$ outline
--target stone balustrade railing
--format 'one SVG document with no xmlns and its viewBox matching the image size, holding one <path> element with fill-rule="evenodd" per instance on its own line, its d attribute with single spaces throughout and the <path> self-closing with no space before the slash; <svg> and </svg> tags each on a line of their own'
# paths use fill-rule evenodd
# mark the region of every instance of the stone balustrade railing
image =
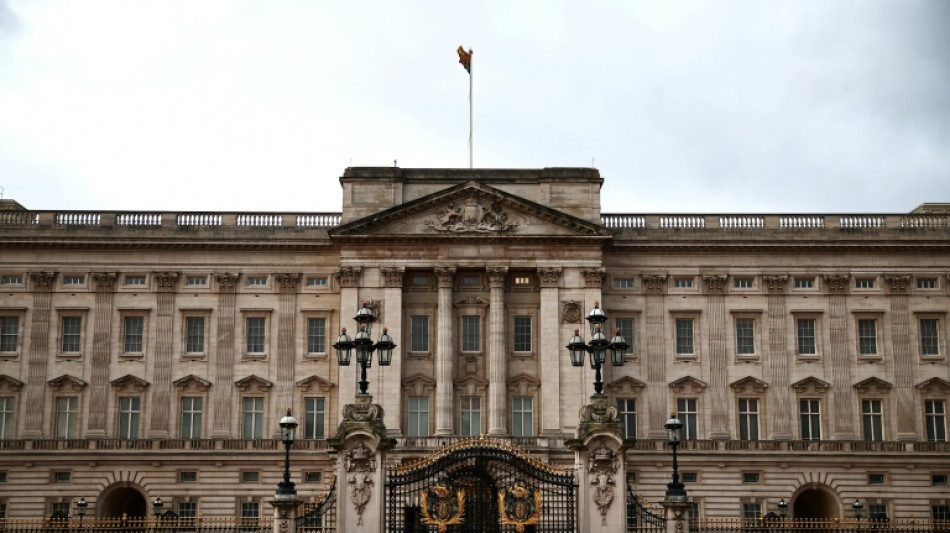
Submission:
<svg viewBox="0 0 950 533">
<path fill-rule="evenodd" d="M 795 215 L 773 214 L 605 214 L 600 215 L 603 225 L 609 229 L 653 230 L 658 229 L 715 230 L 819 230 L 823 229 L 838 230 L 860 230 L 869 231 L 891 229 L 947 229 L 950 225 L 950 216 L 939 214 L 800 214 Z"/>
<path fill-rule="evenodd" d="M 302 228 L 330 228 L 340 225 L 342 213 L 231 213 L 193 212 L 177 213 L 106 211 L 101 212 L 81 211 L 33 211 L 7 210 L 0 212 L 0 226 L 78 227 L 107 227 L 114 226 L 151 228 L 160 227 L 209 227 Z"/>
</svg>

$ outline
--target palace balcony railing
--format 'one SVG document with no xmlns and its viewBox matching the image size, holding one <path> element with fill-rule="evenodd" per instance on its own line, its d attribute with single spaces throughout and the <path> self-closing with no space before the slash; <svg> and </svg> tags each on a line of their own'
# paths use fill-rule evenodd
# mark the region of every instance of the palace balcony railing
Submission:
<svg viewBox="0 0 950 533">
<path fill-rule="evenodd" d="M 325 229 L 340 225 L 342 213 L 317 213 L 295 212 L 288 213 L 212 212 L 144 212 L 122 211 L 40 211 L 6 210 L 0 212 L 0 226 L 75 227 L 93 228 L 99 227 L 154 228 L 172 227 L 185 228 L 216 227 L 292 228 L 306 228 Z"/>
<path fill-rule="evenodd" d="M 731 230 L 753 231 L 760 230 L 803 231 L 816 230 L 855 231 L 875 231 L 899 229 L 903 230 L 950 229 L 950 216 L 942 214 L 620 214 L 606 213 L 601 215 L 602 224 L 609 229 L 620 230 Z"/>
</svg>

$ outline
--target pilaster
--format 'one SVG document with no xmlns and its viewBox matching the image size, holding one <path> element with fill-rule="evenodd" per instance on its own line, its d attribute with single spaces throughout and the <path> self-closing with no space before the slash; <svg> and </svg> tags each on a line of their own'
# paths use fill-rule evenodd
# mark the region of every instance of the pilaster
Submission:
<svg viewBox="0 0 950 533">
<path fill-rule="evenodd" d="M 231 429 L 234 381 L 233 373 L 234 363 L 236 308 L 236 292 L 239 274 L 226 273 L 214 274 L 215 286 L 218 293 L 217 318 L 217 338 L 210 355 L 212 370 L 215 377 L 212 392 L 212 425 L 210 437 L 216 439 L 229 439 L 232 435 Z"/>
<path fill-rule="evenodd" d="M 28 374 L 25 393 L 26 398 L 23 437 L 27 439 L 37 439 L 43 437 L 44 410 L 45 406 L 48 359 L 52 352 L 49 346 L 49 335 L 51 320 L 52 287 L 57 273 L 47 272 L 30 272 L 29 276 L 33 302 L 31 316 L 29 355 L 27 361 L 27 370 Z"/>
<path fill-rule="evenodd" d="M 762 277 L 768 291 L 767 302 L 767 325 L 769 333 L 768 349 L 763 358 L 766 362 L 766 381 L 774 385 L 768 390 L 767 403 L 767 412 L 771 414 L 771 438 L 775 440 L 791 440 L 793 436 L 788 420 L 794 420 L 795 416 L 790 394 L 790 374 L 791 370 L 790 359 L 792 355 L 786 348 L 786 293 L 788 276 L 784 275 Z"/>
<path fill-rule="evenodd" d="M 645 359 L 647 387 L 646 389 L 648 413 L 647 438 L 663 438 L 667 435 L 663 428 L 667 413 L 667 381 L 666 372 L 667 360 L 665 327 L 666 323 L 665 303 L 667 283 L 667 274 L 651 274 L 642 276 L 643 285 L 646 295 L 646 311 L 645 324 L 646 354 Z"/>
<path fill-rule="evenodd" d="M 85 437 L 93 439 L 106 437 L 106 429 L 109 401 L 109 381 L 111 336 L 115 290 L 116 273 L 93 273 L 91 276 L 95 293 L 95 308 L 93 316 L 93 343 L 90 360 L 90 391 L 87 405 L 89 414 Z"/>
<path fill-rule="evenodd" d="M 503 435 L 507 433 L 506 421 L 507 395 L 507 360 L 505 346 L 505 297 L 504 290 L 508 267 L 487 267 L 487 272 L 490 285 L 489 328 L 489 366 L 488 370 L 489 384 L 489 424 L 488 435 Z"/>
<path fill-rule="evenodd" d="M 152 414 L 148 437 L 155 439 L 170 438 L 170 414 L 176 411 L 172 404 L 172 374 L 174 343 L 173 329 L 177 283 L 179 278 L 179 272 L 157 272 L 153 274 L 157 289 L 156 299 L 157 309 L 155 329 L 156 335 L 155 355 L 153 359 L 153 373 L 151 390 Z"/>
<path fill-rule="evenodd" d="M 380 384 L 379 388 L 381 402 L 390 407 L 390 412 L 385 421 L 387 425 L 389 434 L 393 436 L 401 435 L 400 415 L 404 398 L 402 390 L 403 364 L 403 347 L 397 345 L 394 350 L 392 362 L 389 367 L 378 367 L 376 381 Z M 385 326 L 394 340 L 403 338 L 401 331 L 403 320 L 402 288 L 405 269 L 401 267 L 383 267 L 381 271 L 384 282 L 384 310 Z"/>
<path fill-rule="evenodd" d="M 558 304 L 559 300 L 559 283 L 562 272 L 560 268 L 542 267 L 538 269 L 540 283 L 540 306 L 538 335 L 540 347 L 539 353 L 541 382 L 545 385 L 540 390 L 540 406 L 541 414 L 540 435 L 561 433 L 560 400 L 561 359 L 560 325 Z"/>
<path fill-rule="evenodd" d="M 890 318 L 892 329 L 892 342 L 888 345 L 893 351 L 893 357 L 888 358 L 893 361 L 894 390 L 896 413 L 911 413 L 915 411 L 914 402 L 915 393 L 913 380 L 916 361 L 911 349 L 911 319 L 908 301 L 908 294 L 911 277 L 904 274 L 884 276 L 890 303 Z M 915 429 L 915 416 L 898 416 L 895 439 L 899 441 L 914 441 L 918 439 Z"/>
<path fill-rule="evenodd" d="M 711 439 L 729 439 L 731 434 L 727 414 L 730 410 L 728 379 L 729 357 L 727 330 L 730 326 L 726 316 L 724 293 L 727 277 L 723 275 L 702 275 L 706 293 L 709 352 L 709 385 L 711 409 L 710 428 L 707 436 Z"/>
<path fill-rule="evenodd" d="M 277 284 L 279 305 L 277 318 L 278 334 L 277 350 L 275 355 L 276 369 L 276 396 L 271 404 L 271 410 L 278 421 L 285 410 L 293 408 L 295 381 L 295 366 L 296 360 L 295 353 L 297 298 L 299 281 L 301 277 L 301 273 L 277 273 L 273 276 Z"/>
<path fill-rule="evenodd" d="M 453 329 L 452 302 L 452 288 L 455 272 L 455 267 L 440 267 L 434 269 L 438 282 L 438 314 L 437 349 L 435 364 L 436 380 L 435 422 L 436 426 L 435 435 L 450 435 L 454 433 L 454 410 L 455 346 Z"/>
<path fill-rule="evenodd" d="M 847 308 L 847 293 L 850 276 L 846 275 L 831 274 L 824 276 L 829 302 L 829 311 L 830 355 L 827 367 L 830 372 L 831 382 L 830 399 L 833 413 L 831 438 L 837 440 L 856 440 L 853 420 L 854 410 L 852 403 L 852 393 L 851 356 L 849 349 L 848 336 L 849 320 Z"/>
</svg>

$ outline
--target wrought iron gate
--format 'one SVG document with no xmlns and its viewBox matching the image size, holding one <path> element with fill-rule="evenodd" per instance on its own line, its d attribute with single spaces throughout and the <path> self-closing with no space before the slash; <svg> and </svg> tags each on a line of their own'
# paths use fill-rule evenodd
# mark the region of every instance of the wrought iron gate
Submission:
<svg viewBox="0 0 950 533">
<path fill-rule="evenodd" d="M 666 523 L 662 509 L 655 507 L 652 509 L 648 508 L 648 504 L 639 497 L 628 482 L 626 498 L 626 520 L 627 524 L 626 531 L 629 533 L 664 533 L 666 530 Z"/>
<path fill-rule="evenodd" d="M 336 531 L 337 515 L 337 479 L 335 476 L 329 490 L 323 500 L 314 504 L 304 506 L 303 511 L 297 523 L 297 530 L 306 533 L 319 533 L 332 532 Z"/>
<path fill-rule="evenodd" d="M 452 531 L 470 533 L 520 532 L 525 533 L 574 532 L 576 528 L 577 490 L 573 468 L 553 468 L 505 441 L 489 439 L 473 439 L 459 442 L 415 463 L 393 469 L 386 476 L 386 531 L 390 533 L 423 533 Z"/>
</svg>

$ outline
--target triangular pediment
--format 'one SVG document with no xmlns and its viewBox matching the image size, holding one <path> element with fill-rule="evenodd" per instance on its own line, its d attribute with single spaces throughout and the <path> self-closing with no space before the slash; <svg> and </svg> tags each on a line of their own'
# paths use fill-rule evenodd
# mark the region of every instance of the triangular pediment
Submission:
<svg viewBox="0 0 950 533">
<path fill-rule="evenodd" d="M 752 376 L 747 376 L 736 381 L 730 384 L 730 386 L 735 392 L 740 394 L 745 393 L 763 393 L 768 386 L 768 383 Z"/>
<path fill-rule="evenodd" d="M 916 388 L 923 394 L 930 394 L 934 393 L 939 394 L 950 394 L 950 381 L 937 377 L 933 377 L 916 385 Z"/>
<path fill-rule="evenodd" d="M 14 392 L 19 390 L 24 384 L 24 383 L 8 375 L 4 374 L 0 374 L 0 392 Z"/>
<path fill-rule="evenodd" d="M 211 382 L 193 374 L 189 374 L 172 382 L 173 385 L 184 392 L 190 391 L 207 392 L 211 386 Z"/>
<path fill-rule="evenodd" d="M 509 393 L 515 396 L 529 396 L 535 394 L 542 383 L 536 378 L 525 373 L 521 373 L 509 379 L 507 383 Z"/>
<path fill-rule="evenodd" d="M 76 377 L 66 374 L 52 379 L 47 382 L 50 387 L 55 391 L 72 391 L 77 392 L 86 386 L 86 382 Z"/>
<path fill-rule="evenodd" d="M 830 384 L 813 376 L 809 376 L 792 384 L 791 386 L 797 393 L 822 393 L 826 391 L 830 388 Z"/>
<path fill-rule="evenodd" d="M 455 382 L 455 389 L 458 394 L 464 396 L 482 396 L 487 390 L 489 383 L 488 381 L 475 375 L 472 375 Z"/>
<path fill-rule="evenodd" d="M 436 389 L 436 381 L 430 377 L 417 373 L 404 379 L 402 383 L 403 390 L 410 396 L 427 396 Z"/>
<path fill-rule="evenodd" d="M 623 376 L 605 385 L 607 390 L 607 391 L 615 395 L 621 396 L 625 396 L 637 393 L 647 386 L 645 383 L 630 376 Z"/>
<path fill-rule="evenodd" d="M 121 391 L 133 391 L 140 392 L 145 390 L 150 384 L 145 380 L 129 374 L 111 381 L 110 384 L 118 390 Z"/>
<path fill-rule="evenodd" d="M 312 375 L 296 382 L 296 386 L 302 389 L 306 392 L 311 391 L 329 392 L 335 385 L 334 383 L 322 377 L 316 375 Z"/>
<path fill-rule="evenodd" d="M 477 237 L 486 238 L 549 238 L 594 237 L 609 238 L 610 234 L 603 226 L 548 207 L 476 181 L 470 181 L 428 195 L 331 229 L 330 236 L 334 238 L 360 237 L 413 238 Z"/>
<path fill-rule="evenodd" d="M 673 392 L 680 393 L 700 394 L 707 387 L 707 383 L 691 376 L 685 376 L 669 383 L 669 387 Z"/>
<path fill-rule="evenodd" d="M 235 386 L 242 392 L 265 392 L 273 386 L 273 383 L 256 375 L 253 374 L 235 382 Z"/>
<path fill-rule="evenodd" d="M 852 385 L 855 390 L 862 394 L 884 394 L 893 387 L 893 384 L 877 377 L 870 377 Z"/>
</svg>

